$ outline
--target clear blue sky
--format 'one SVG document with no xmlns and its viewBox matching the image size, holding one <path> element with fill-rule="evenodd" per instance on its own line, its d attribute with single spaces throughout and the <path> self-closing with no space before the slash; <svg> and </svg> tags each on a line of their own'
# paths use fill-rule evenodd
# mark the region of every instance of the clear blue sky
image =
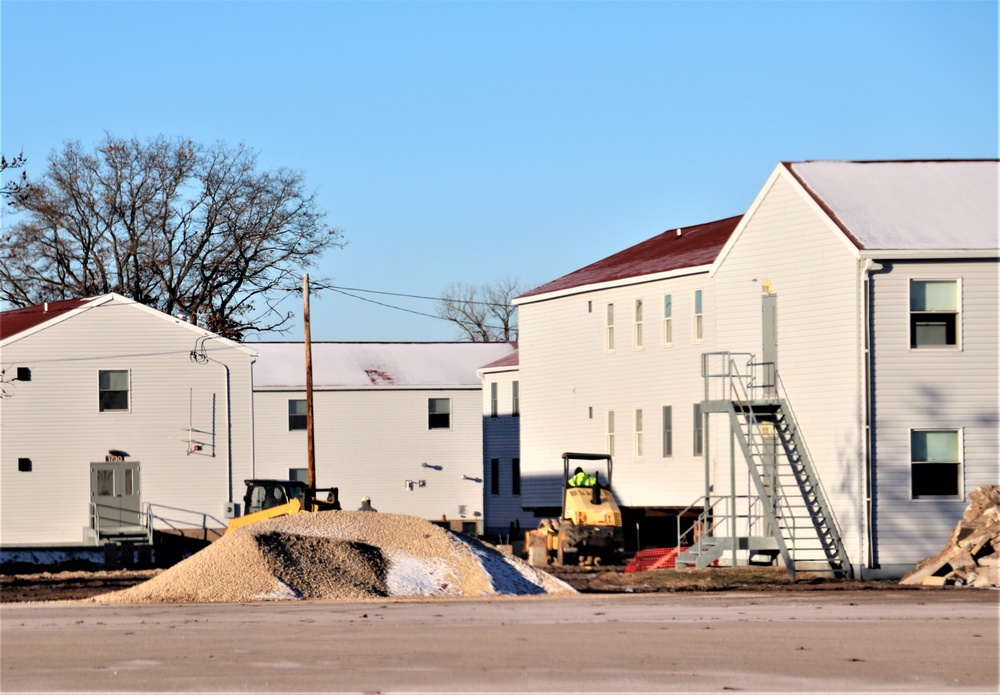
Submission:
<svg viewBox="0 0 1000 695">
<path fill-rule="evenodd" d="M 258 151 L 263 165 L 299 168 L 349 245 L 324 257 L 312 277 L 326 276 L 339 286 L 434 297 L 453 282 L 485 283 L 507 273 L 534 287 L 670 228 L 710 221 L 744 212 L 774 167 L 781 160 L 837 159 L 988 158 L 998 157 L 998 3 L 994 2 L 38 2 L 2 0 L 2 152 L 29 156 L 29 174 L 40 172 L 49 153 L 71 138 L 91 148 L 107 131 L 118 136 L 185 136 L 200 141 L 244 142 Z M 450 340 L 457 336 L 450 324 L 327 292 L 312 300 L 313 340 Z M 433 313 L 433 302 L 373 296 L 411 310 Z M 298 312 L 302 302 L 293 298 L 283 306 Z M 300 322 L 286 339 L 302 339 Z"/>
</svg>

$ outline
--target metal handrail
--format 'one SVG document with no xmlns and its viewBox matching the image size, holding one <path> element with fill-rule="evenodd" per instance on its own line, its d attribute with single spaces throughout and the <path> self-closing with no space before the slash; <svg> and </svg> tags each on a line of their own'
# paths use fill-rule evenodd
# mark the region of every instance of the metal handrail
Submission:
<svg viewBox="0 0 1000 695">
<path fill-rule="evenodd" d="M 684 545 L 683 540 L 695 531 L 696 525 L 681 534 L 680 530 L 681 518 L 690 511 L 701 506 L 702 511 L 698 513 L 697 526 L 703 528 L 703 532 L 698 539 L 717 537 L 714 532 L 724 521 L 731 518 L 737 520 L 747 518 L 748 528 L 752 525 L 751 520 L 755 519 L 759 520 L 764 515 L 751 513 L 751 502 L 759 498 L 755 495 L 736 495 L 735 500 L 744 500 L 748 502 L 746 514 L 735 514 L 728 508 L 730 503 L 734 498 L 730 495 L 712 495 L 710 496 L 701 496 L 686 508 L 675 515 L 677 531 L 677 552 Z M 721 502 L 727 506 L 719 513 L 715 513 L 715 509 Z M 711 526 L 706 525 L 710 511 L 713 519 Z M 689 546 L 693 546 L 696 542 L 693 538 Z M 704 501 L 705 505 L 698 505 Z"/>
<path fill-rule="evenodd" d="M 224 528 L 229 524 L 207 513 L 159 504 L 147 503 L 147 514 L 151 524 L 153 519 L 161 523 L 168 528 L 175 530 L 198 528 L 204 531 L 209 529 L 207 522 L 210 520 L 219 525 L 211 528 Z M 182 518 L 171 518 L 152 511 L 154 506 L 160 509 L 192 515 L 195 517 L 200 517 L 200 527 L 191 521 L 186 520 Z"/>
</svg>

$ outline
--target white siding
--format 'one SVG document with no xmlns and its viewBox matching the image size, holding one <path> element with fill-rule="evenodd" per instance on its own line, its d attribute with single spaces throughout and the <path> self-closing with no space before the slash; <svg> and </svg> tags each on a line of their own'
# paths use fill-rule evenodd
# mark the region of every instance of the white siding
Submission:
<svg viewBox="0 0 1000 695">
<path fill-rule="evenodd" d="M 538 524 L 533 514 L 522 509 L 522 494 L 513 495 L 513 459 L 520 459 L 520 417 L 513 416 L 513 384 L 516 380 L 520 384 L 520 373 L 516 370 L 489 371 L 484 374 L 483 402 L 484 444 L 483 460 L 484 496 L 486 531 L 506 535 L 511 523 L 517 521 L 523 529 L 533 528 Z M 493 459 L 498 459 L 499 475 L 499 494 L 493 495 L 491 481 Z M 498 406 L 497 418 L 492 417 L 490 384 L 497 384 Z"/>
<path fill-rule="evenodd" d="M 3 545 L 32 544 L 80 544 L 89 521 L 90 463 L 103 461 L 110 450 L 121 450 L 140 463 L 141 501 L 156 505 L 153 512 L 171 516 L 182 527 L 208 514 L 211 527 L 222 526 L 229 487 L 230 440 L 232 444 L 233 477 L 239 480 L 249 472 L 252 458 L 250 354 L 212 338 L 204 346 L 213 361 L 198 365 L 189 357 L 200 334 L 187 326 L 127 302 L 115 300 L 4 345 L 2 357 L 3 368 L 13 371 L 20 365 L 31 368 L 31 381 L 11 384 L 8 398 L 0 400 L 1 449 L 0 456 L 0 510 Z M 131 372 L 130 412 L 98 412 L 98 370 L 127 369 Z M 188 422 L 203 433 L 196 436 L 206 444 L 202 452 L 188 455 Z M 18 472 L 17 458 L 31 458 L 32 472 Z M 229 364 L 228 394 L 226 370 L 222 363 Z M 164 509 L 173 506 L 187 513 Z"/>
<path fill-rule="evenodd" d="M 997 264 L 995 260 L 923 263 L 884 263 L 884 269 L 872 275 L 873 343 L 876 377 L 874 381 L 874 419 L 875 525 L 879 562 L 885 565 L 912 564 L 941 550 L 968 503 L 964 495 L 982 484 L 996 484 L 1000 479 L 998 441 L 998 342 Z M 961 429 L 963 436 L 963 500 L 911 500 L 910 455 L 910 430 L 922 428 Z M 910 279 L 958 279 L 961 287 L 960 349 L 909 349 L 909 283 Z"/>
</svg>

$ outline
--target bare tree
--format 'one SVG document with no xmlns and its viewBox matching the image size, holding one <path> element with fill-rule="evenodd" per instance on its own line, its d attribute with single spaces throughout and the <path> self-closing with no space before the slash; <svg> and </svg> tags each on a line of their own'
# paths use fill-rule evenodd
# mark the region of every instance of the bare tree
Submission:
<svg viewBox="0 0 1000 695">
<path fill-rule="evenodd" d="M 475 342 L 517 341 L 517 319 L 516 308 L 510 301 L 523 291 L 518 280 L 509 276 L 504 276 L 491 284 L 477 285 L 456 283 L 445 288 L 437 306 L 438 315 L 456 324 L 462 337 Z"/>
<path fill-rule="evenodd" d="M 313 264 L 321 252 L 343 245 L 341 232 L 326 226 L 301 173 L 286 169 L 258 170 L 256 153 L 241 144 L 231 147 L 219 142 L 207 147 L 182 138 L 125 139 L 107 135 L 93 152 L 85 152 L 78 142 L 67 142 L 61 151 L 52 154 L 42 179 L 22 186 L 9 202 L 22 215 L 0 239 L 0 299 L 20 307 L 47 301 L 116 292 L 171 314 L 184 311 L 192 321 L 228 337 L 239 339 L 248 333 L 283 329 L 291 315 L 278 313 L 274 305 L 287 291 L 296 288 L 303 269 Z"/>
</svg>

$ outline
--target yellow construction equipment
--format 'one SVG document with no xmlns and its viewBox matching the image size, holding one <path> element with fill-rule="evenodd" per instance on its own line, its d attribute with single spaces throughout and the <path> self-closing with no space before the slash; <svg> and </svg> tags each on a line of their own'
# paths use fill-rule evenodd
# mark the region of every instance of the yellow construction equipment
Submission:
<svg viewBox="0 0 1000 695">
<path fill-rule="evenodd" d="M 341 510 L 338 488 L 310 488 L 302 481 L 266 479 L 249 479 L 244 481 L 246 486 L 246 493 L 244 497 L 244 514 L 231 520 L 226 531 L 228 533 L 243 526 L 273 518 L 307 512 L 332 511 Z M 328 493 L 325 501 L 318 499 L 317 495 L 324 492 Z"/>
<path fill-rule="evenodd" d="M 620 508 L 611 491 L 612 459 L 608 454 L 563 453 L 564 468 L 562 512 L 559 518 L 541 520 L 538 529 L 525 532 L 525 542 L 529 563 L 538 566 L 553 565 L 562 566 L 579 565 L 618 564 L 624 546 Z M 606 461 L 606 484 L 602 485 L 598 470 L 592 475 L 570 476 L 570 460 L 577 461 Z M 584 486 L 573 485 L 582 481 Z"/>
</svg>

